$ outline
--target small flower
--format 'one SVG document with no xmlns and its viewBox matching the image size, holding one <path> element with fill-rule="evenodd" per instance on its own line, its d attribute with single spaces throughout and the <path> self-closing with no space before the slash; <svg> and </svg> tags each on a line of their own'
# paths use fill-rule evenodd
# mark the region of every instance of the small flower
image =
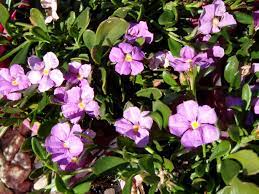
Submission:
<svg viewBox="0 0 259 194">
<path fill-rule="evenodd" d="M 150 116 L 146 116 L 149 114 L 149 111 L 145 111 L 141 112 L 139 108 L 135 107 L 131 107 L 127 109 L 126 109 L 123 114 L 123 118 L 120 119 L 115 122 L 114 126 L 116 127 L 116 131 L 121 134 L 135 141 L 136 145 L 139 147 L 143 147 L 148 144 L 149 138 L 149 130 L 151 129 L 153 122 L 152 118 Z"/>
<path fill-rule="evenodd" d="M 82 131 L 80 125 L 76 124 L 71 127 L 68 123 L 59 123 L 52 127 L 50 136 L 47 137 L 45 141 L 45 145 L 46 149 L 51 154 L 53 162 L 57 162 L 62 170 L 68 170 L 67 166 L 73 166 L 73 165 L 77 160 L 78 156 L 82 153 L 83 149 L 83 144 L 79 136 L 78 138 L 75 133 L 81 133 Z"/>
<path fill-rule="evenodd" d="M 253 18 L 255 31 L 257 31 L 259 28 L 259 10 L 255 11 L 253 13 Z"/>
<path fill-rule="evenodd" d="M 199 20 L 199 27 L 198 29 L 202 34 L 206 35 L 211 33 L 215 33 L 219 32 L 221 28 L 226 26 L 235 25 L 236 23 L 236 21 L 233 16 L 227 12 L 226 13 L 226 8 L 224 2 L 221 0 L 216 0 L 211 4 L 207 5 L 203 7 L 203 12 Z"/>
<path fill-rule="evenodd" d="M 184 147 L 188 148 L 197 147 L 204 144 L 210 143 L 214 141 L 219 139 L 220 134 L 218 129 L 214 126 L 217 120 L 217 116 L 214 110 L 210 107 L 206 105 L 202 106 L 198 106 L 197 102 L 192 100 L 188 100 L 177 106 L 177 113 L 169 117 L 169 128 L 171 133 L 181 138 L 181 142 Z"/>
<path fill-rule="evenodd" d="M 94 93 L 93 88 L 90 87 L 89 84 L 83 84 L 83 86 L 81 87 L 74 87 L 67 91 L 67 99 L 66 103 L 62 105 L 61 109 L 64 116 L 69 119 L 72 123 L 76 123 L 81 119 L 83 118 L 86 113 L 90 116 L 97 117 L 99 114 L 99 106 L 97 102 L 93 100 L 94 96 Z"/>
<path fill-rule="evenodd" d="M 144 58 L 144 53 L 138 47 L 130 45 L 131 44 L 125 43 L 121 43 L 117 46 L 119 47 L 113 47 L 110 52 L 109 57 L 110 61 L 116 63 L 115 67 L 115 71 L 119 73 L 121 75 L 127 75 L 131 74 L 132 75 L 136 75 L 143 71 L 144 67 L 143 63 L 141 62 Z"/>
<path fill-rule="evenodd" d="M 219 58 L 221 58 L 225 55 L 224 50 L 221 46 L 213 46 L 212 48 L 213 56 Z"/>
<path fill-rule="evenodd" d="M 127 32 L 127 34 L 125 34 L 125 38 L 131 43 L 133 43 L 136 39 L 141 38 L 145 39 L 145 43 L 146 41 L 149 45 L 153 40 L 153 33 L 149 32 L 148 29 L 147 23 L 143 21 L 138 22 L 140 23 L 131 23 L 131 24 Z"/>
<path fill-rule="evenodd" d="M 202 53 L 196 54 L 195 50 L 191 47 L 187 46 L 185 46 L 181 49 L 180 54 L 180 58 L 174 58 L 172 65 L 175 71 L 184 72 L 182 71 L 187 71 L 193 67 L 195 65 L 197 65 L 201 67 L 201 68 L 205 68 L 212 64 L 214 62 L 213 59 L 209 58 L 208 57 L 207 53 Z"/>
<path fill-rule="evenodd" d="M 174 58 L 171 53 L 170 51 L 160 51 L 156 53 L 155 54 L 150 61 L 149 66 L 150 69 L 154 70 L 160 67 L 162 67 L 166 68 L 173 65 Z"/>
<path fill-rule="evenodd" d="M 44 8 L 46 12 L 47 18 L 46 16 L 45 22 L 46 24 L 52 22 L 53 20 L 55 21 L 59 19 L 59 16 L 57 14 L 57 0 L 41 0 L 41 4 L 42 8 Z"/>
<path fill-rule="evenodd" d="M 75 61 L 68 64 L 69 66 L 69 71 L 67 75 L 65 77 L 68 82 L 72 84 L 76 84 L 80 81 L 84 79 L 88 78 L 89 75 L 91 71 L 91 65 L 87 64 L 82 65 L 81 63 Z"/>
<path fill-rule="evenodd" d="M 30 135 L 34 136 L 38 134 L 38 130 L 40 127 L 40 123 L 36 121 L 36 123 L 35 121 L 31 127 L 31 123 L 30 119 L 25 119 L 22 124 L 22 128 L 23 127 L 32 131 L 32 134 Z"/>
<path fill-rule="evenodd" d="M 29 71 L 27 75 L 29 79 L 32 84 L 39 84 L 38 88 L 40 92 L 44 92 L 54 87 L 58 87 L 62 84 L 64 80 L 62 72 L 60 70 L 56 69 L 59 64 L 59 63 L 58 59 L 54 53 L 50 52 L 44 55 L 43 60 L 43 61 L 37 57 L 36 56 L 32 56 L 28 58 L 28 63 L 31 70 L 32 71 Z"/>
<path fill-rule="evenodd" d="M 6 96 L 7 99 L 15 101 L 15 100 L 19 100 L 21 97 L 21 91 L 28 88 L 31 84 L 29 80 L 26 75 L 25 76 L 24 70 L 20 65 L 16 64 L 13 64 L 9 69 L 7 68 L 0 68 L 0 94 L 4 96 Z"/>
</svg>

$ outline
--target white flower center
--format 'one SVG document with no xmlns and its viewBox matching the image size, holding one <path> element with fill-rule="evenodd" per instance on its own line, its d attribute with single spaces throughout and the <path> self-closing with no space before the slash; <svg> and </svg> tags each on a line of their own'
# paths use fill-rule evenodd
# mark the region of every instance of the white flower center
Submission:
<svg viewBox="0 0 259 194">
<path fill-rule="evenodd" d="M 219 23 L 219 19 L 215 17 L 216 18 L 213 18 L 212 22 L 213 26 L 216 26 L 217 27 Z"/>
</svg>

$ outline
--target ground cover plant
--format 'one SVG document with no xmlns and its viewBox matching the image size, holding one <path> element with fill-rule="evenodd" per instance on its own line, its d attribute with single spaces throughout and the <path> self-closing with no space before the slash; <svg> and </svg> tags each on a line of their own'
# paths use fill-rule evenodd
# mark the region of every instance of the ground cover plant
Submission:
<svg viewBox="0 0 259 194">
<path fill-rule="evenodd" d="M 0 3 L 0 145 L 0 164 L 1 193 L 48 193 L 57 192 L 70 194 L 103 193 L 110 189 L 116 193 L 183 193 L 254 194 L 259 193 L 259 115 L 259 4 L 254 0 L 175 1 L 163 0 L 105 0 L 73 1 L 67 0 L 15 1 L 7 0 Z"/>
</svg>

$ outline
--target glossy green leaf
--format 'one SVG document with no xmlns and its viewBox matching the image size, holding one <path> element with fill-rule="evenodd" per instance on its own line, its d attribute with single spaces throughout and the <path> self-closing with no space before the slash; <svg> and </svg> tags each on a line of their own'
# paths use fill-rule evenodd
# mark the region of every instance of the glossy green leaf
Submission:
<svg viewBox="0 0 259 194">
<path fill-rule="evenodd" d="M 160 129 L 162 129 L 163 125 L 163 120 L 162 115 L 158 112 L 152 112 L 150 115 L 152 118 L 157 124 Z"/>
<path fill-rule="evenodd" d="M 161 25 L 170 26 L 174 25 L 176 23 L 176 19 L 173 11 L 166 10 L 159 16 L 158 21 L 158 23 Z"/>
<path fill-rule="evenodd" d="M 56 173 L 55 184 L 57 191 L 65 193 L 67 190 L 67 188 L 64 182 L 61 177 L 57 174 Z"/>
<path fill-rule="evenodd" d="M 240 130 L 238 126 L 232 125 L 230 127 L 229 125 L 228 132 L 228 133 L 230 137 L 233 141 L 239 142 L 240 140 Z"/>
<path fill-rule="evenodd" d="M 160 113 L 162 115 L 163 121 L 163 128 L 167 128 L 168 124 L 168 120 L 170 115 L 171 115 L 171 111 L 169 107 L 161 101 L 159 100 L 156 101 L 152 103 L 152 108 L 154 112 L 156 111 Z"/>
<path fill-rule="evenodd" d="M 144 182 L 148 184 L 158 184 L 160 180 L 160 178 L 158 176 L 154 175 L 149 175 L 144 177 Z"/>
<path fill-rule="evenodd" d="M 103 55 L 103 51 L 102 47 L 98 46 L 96 46 L 90 50 L 91 56 L 93 60 L 96 64 L 100 64 L 101 62 L 102 57 Z"/>
<path fill-rule="evenodd" d="M 162 97 L 162 93 L 159 89 L 155 88 L 147 88 L 139 90 L 136 94 L 138 97 L 144 97 L 154 99 L 156 100 L 161 98 Z"/>
<path fill-rule="evenodd" d="M 169 38 L 168 41 L 168 45 L 169 49 L 173 56 L 174 56 L 178 57 L 180 55 L 180 51 L 182 47 L 182 45 L 178 42 L 175 40 L 171 38 Z"/>
<path fill-rule="evenodd" d="M 82 183 L 81 183 L 73 188 L 73 190 L 75 194 L 84 194 L 88 192 L 89 192 L 89 191 L 91 188 L 91 182 L 84 182 Z"/>
<path fill-rule="evenodd" d="M 253 20 L 253 16 L 252 18 L 251 14 L 247 14 L 242 12 L 236 12 L 234 13 L 236 18 L 236 19 L 239 23 L 246 24 L 252 24 Z"/>
<path fill-rule="evenodd" d="M 228 158 L 234 159 L 240 162 L 242 165 L 244 173 L 248 175 L 253 175 L 258 173 L 259 171 L 259 158 L 256 153 L 251 150 L 242 150 L 228 156 Z"/>
<path fill-rule="evenodd" d="M 43 42 L 49 42 L 50 40 L 50 38 L 47 32 L 46 32 L 41 28 L 37 26 L 36 26 L 31 29 L 31 33 L 38 39 Z"/>
<path fill-rule="evenodd" d="M 94 32 L 91 30 L 86 30 L 83 35 L 84 44 L 86 45 L 88 49 L 90 49 L 94 48 L 96 40 L 96 36 Z"/>
<path fill-rule="evenodd" d="M 164 168 L 170 172 L 172 172 L 174 168 L 174 166 L 171 160 L 168 159 L 164 157 L 163 159 L 164 161 Z"/>
<path fill-rule="evenodd" d="M 176 83 L 175 79 L 173 79 L 172 75 L 167 71 L 163 71 L 162 75 L 164 82 L 171 86 L 176 87 L 174 86 L 178 86 L 177 81 Z"/>
<path fill-rule="evenodd" d="M 10 16 L 8 11 L 3 4 L 0 3 L 0 12 L 1 14 L 0 18 L 0 22 L 6 29 L 6 25 L 8 20 Z"/>
<path fill-rule="evenodd" d="M 24 46 L 14 57 L 11 62 L 11 64 L 26 64 L 27 62 L 27 57 L 29 49 L 31 45 L 30 41 L 29 43 L 28 41 L 26 45 L 24 45 Z"/>
<path fill-rule="evenodd" d="M 99 175 L 109 170 L 122 164 L 124 164 L 128 162 L 123 159 L 118 157 L 108 156 L 107 157 L 103 157 L 97 160 L 93 166 L 93 172 L 97 175 Z"/>
<path fill-rule="evenodd" d="M 102 67 L 99 68 L 101 72 L 102 86 L 102 90 L 104 94 L 108 93 L 106 91 L 106 87 L 107 73 L 106 69 Z"/>
<path fill-rule="evenodd" d="M 243 57 L 248 56 L 250 55 L 250 54 L 249 50 L 251 46 L 252 47 L 254 43 L 254 40 L 247 37 L 243 37 L 239 39 L 239 42 L 242 44 L 240 45 L 241 47 L 237 52 L 236 54 L 238 55 L 245 56 Z"/>
<path fill-rule="evenodd" d="M 236 89 L 240 87 L 241 80 L 241 76 L 239 72 L 239 62 L 236 56 L 231 56 L 233 57 L 230 57 L 224 71 L 224 76 L 225 80 L 229 83 L 231 87 L 236 88 Z"/>
<path fill-rule="evenodd" d="M 130 10 L 133 8 L 131 7 L 128 6 L 124 7 L 119 7 L 118 9 L 114 11 L 113 16 L 121 18 L 125 18 Z"/>
<path fill-rule="evenodd" d="M 150 174 L 155 174 L 155 172 L 153 160 L 150 156 L 146 156 L 148 157 L 144 157 L 138 160 L 140 161 L 138 163 L 141 169 L 144 170 Z"/>
<path fill-rule="evenodd" d="M 78 37 L 80 38 L 81 36 L 87 28 L 90 22 L 90 8 L 87 7 L 87 8 L 83 10 L 77 18 L 75 22 L 77 25 L 78 29 L 80 29 Z"/>
<path fill-rule="evenodd" d="M 38 9 L 34 8 L 33 7 L 30 11 L 30 20 L 32 24 L 32 25 L 40 27 L 40 28 L 46 32 L 47 30 L 47 26 L 46 26 L 44 18 L 42 14 Z"/>
<path fill-rule="evenodd" d="M 242 100 L 244 100 L 246 105 L 245 107 L 247 107 L 244 109 L 248 110 L 249 108 L 250 102 L 251 104 L 252 93 L 249 85 L 247 84 L 245 84 L 242 89 Z"/>
<path fill-rule="evenodd" d="M 133 179 L 135 175 L 135 173 L 134 173 L 128 178 L 127 179 L 125 183 L 125 186 L 123 187 L 122 194 L 131 194 L 132 186 Z"/>
<path fill-rule="evenodd" d="M 39 159 L 44 160 L 47 158 L 47 153 L 40 143 L 37 138 L 33 137 L 31 140 L 32 149 L 35 154 Z"/>
<path fill-rule="evenodd" d="M 115 17 L 110 17 L 110 18 L 102 22 L 101 23 L 98 27 L 96 33 L 96 44 L 100 45 L 113 46 L 116 41 L 122 36 L 124 35 L 129 25 L 124 19 Z"/>
<path fill-rule="evenodd" d="M 232 180 L 233 178 L 237 177 L 237 174 L 238 176 L 240 169 L 241 171 L 241 167 L 239 163 L 235 161 L 230 159 L 225 159 L 227 160 L 223 160 L 221 164 L 221 168 L 220 170 L 222 178 L 226 184 L 229 184 Z"/>
<path fill-rule="evenodd" d="M 227 154 L 231 149 L 231 145 L 229 141 L 224 140 L 220 142 L 221 143 L 217 145 L 213 151 L 209 159 L 210 161 L 216 158 L 222 157 L 223 156 Z"/>
</svg>

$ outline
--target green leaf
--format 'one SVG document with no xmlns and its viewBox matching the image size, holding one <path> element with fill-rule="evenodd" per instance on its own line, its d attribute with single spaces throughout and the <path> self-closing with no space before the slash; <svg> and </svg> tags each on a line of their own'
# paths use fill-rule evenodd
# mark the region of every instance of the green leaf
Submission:
<svg viewBox="0 0 259 194">
<path fill-rule="evenodd" d="M 168 159 L 164 157 L 163 159 L 164 161 L 164 168 L 170 172 L 172 172 L 174 168 L 174 166 L 171 160 Z"/>
<path fill-rule="evenodd" d="M 158 21 L 158 23 L 161 25 L 169 26 L 173 26 L 176 22 L 176 17 L 173 11 L 166 10 L 159 16 Z"/>
<path fill-rule="evenodd" d="M 242 164 L 243 169 L 245 173 L 245 174 L 250 175 L 254 175 L 258 173 L 259 171 L 259 158 L 256 153 L 251 150 L 242 150 L 228 156 L 228 158 L 234 159 L 238 161 Z"/>
<path fill-rule="evenodd" d="M 96 34 L 96 44 L 106 46 L 113 46 L 116 41 L 122 36 L 124 35 L 129 25 L 124 19 L 115 17 L 111 17 L 106 20 L 100 23 L 100 24 L 97 29 Z"/>
<path fill-rule="evenodd" d="M 251 102 L 252 93 L 249 85 L 247 83 L 243 86 L 242 91 L 242 101 L 243 99 L 246 103 L 246 107 L 245 110 L 248 110 L 249 108 L 249 106 Z"/>
<path fill-rule="evenodd" d="M 88 49 L 90 49 L 94 48 L 96 40 L 96 36 L 94 32 L 91 30 L 86 30 L 83 35 L 84 44 L 86 45 Z"/>
<path fill-rule="evenodd" d="M 163 71 L 162 75 L 164 82 L 173 87 L 178 86 L 177 81 L 176 83 L 175 79 L 173 79 L 172 75 L 167 71 Z"/>
<path fill-rule="evenodd" d="M 73 190 L 75 194 L 84 194 L 88 192 L 89 192 L 89 191 L 91 188 L 91 182 L 84 182 L 74 187 Z"/>
<path fill-rule="evenodd" d="M 159 100 L 156 101 L 152 103 L 152 108 L 154 112 L 156 111 L 160 113 L 162 115 L 163 121 L 163 128 L 167 128 L 168 124 L 168 120 L 170 115 L 171 115 L 171 111 L 169 107 L 165 104 Z"/>
<path fill-rule="evenodd" d="M 45 121 L 41 123 L 39 129 L 38 128 L 38 133 L 37 135 L 42 138 L 46 138 L 50 133 L 51 129 L 57 122 L 57 120 L 55 119 L 51 119 L 49 120 L 43 120 Z"/>
<path fill-rule="evenodd" d="M 155 194 L 157 189 L 157 184 L 153 184 L 150 188 L 148 192 L 148 194 Z"/>
<path fill-rule="evenodd" d="M 240 140 L 240 130 L 238 126 L 232 125 L 230 127 L 229 125 L 228 132 L 228 133 L 230 137 L 233 141 L 239 142 Z"/>
<path fill-rule="evenodd" d="M 41 113 L 41 112 L 50 102 L 50 100 L 49 95 L 48 97 L 45 91 L 43 94 L 43 96 L 41 100 L 38 104 L 37 111 L 37 113 Z"/>
<path fill-rule="evenodd" d="M 239 12 L 235 12 L 234 15 L 235 13 L 236 20 L 240 23 L 245 24 L 249 24 L 247 25 L 252 24 L 253 20 L 253 17 L 250 15 L 245 13 Z"/>
<path fill-rule="evenodd" d="M 93 172 L 97 175 L 99 175 L 109 170 L 122 164 L 124 164 L 128 162 L 123 159 L 118 157 L 108 156 L 107 157 L 103 157 L 97 160 L 93 166 Z"/>
<path fill-rule="evenodd" d="M 220 170 L 222 178 L 227 185 L 231 182 L 233 178 L 237 177 L 237 174 L 238 176 L 240 169 L 241 171 L 241 167 L 240 164 L 235 161 L 230 159 L 225 159 L 227 160 L 223 160 L 221 164 L 221 170 Z"/>
<path fill-rule="evenodd" d="M 252 59 L 259 59 L 259 51 L 252 51 L 251 56 Z"/>
<path fill-rule="evenodd" d="M 231 186 L 226 186 L 218 192 L 216 193 L 219 194 L 231 194 L 231 188 L 232 190 Z"/>
<path fill-rule="evenodd" d="M 236 89 L 240 87 L 241 80 L 241 76 L 238 68 L 239 64 L 239 62 L 236 56 L 231 56 L 233 57 L 230 57 L 224 71 L 224 76 L 225 80 L 229 83 L 231 87 L 236 88 Z"/>
<path fill-rule="evenodd" d="M 38 39 L 43 42 L 48 42 L 50 41 L 50 37 L 49 37 L 48 33 L 41 28 L 37 26 L 36 26 L 31 29 L 31 33 Z"/>
<path fill-rule="evenodd" d="M 47 158 L 47 153 L 40 143 L 37 138 L 33 137 L 31 140 L 32 149 L 35 154 L 39 159 L 44 160 Z"/>
<path fill-rule="evenodd" d="M 105 95 L 107 94 L 106 89 L 106 84 L 107 76 L 107 72 L 105 68 L 101 67 L 99 68 L 101 72 L 102 86 L 102 90 Z"/>
<path fill-rule="evenodd" d="M 29 178 L 32 180 L 36 179 L 41 176 L 42 176 L 42 175 L 44 172 L 44 167 L 42 167 L 40 168 L 35 169 L 30 173 Z"/>
<path fill-rule="evenodd" d="M 169 49 L 173 56 L 179 57 L 181 48 L 182 48 L 182 45 L 178 42 L 175 40 L 171 38 L 169 38 L 168 41 L 168 45 Z"/>
<path fill-rule="evenodd" d="M 122 194 L 131 194 L 132 186 L 133 179 L 136 174 L 137 173 L 133 173 L 126 181 L 125 184 L 124 188 L 123 186 Z"/>
<path fill-rule="evenodd" d="M 160 113 L 158 112 L 152 112 L 150 115 L 152 118 L 157 124 L 160 129 L 162 129 L 163 125 L 163 119 Z"/>
<path fill-rule="evenodd" d="M 7 106 L 9 107 L 4 107 L 0 110 L 4 112 L 4 113 L 15 114 L 20 113 L 24 111 L 17 107 L 11 107 Z"/>
<path fill-rule="evenodd" d="M 243 57 L 248 56 L 250 55 L 249 49 L 252 45 L 253 47 L 254 41 L 254 40 L 247 37 L 243 37 L 239 39 L 239 42 L 242 44 L 240 45 L 241 47 L 237 52 L 236 54 L 238 55 L 245 56 Z"/>
<path fill-rule="evenodd" d="M 103 54 L 103 50 L 101 46 L 96 46 L 90 50 L 90 53 L 93 60 L 96 64 L 100 64 L 101 62 L 101 61 Z"/>
<path fill-rule="evenodd" d="M 63 193 L 67 191 L 67 188 L 64 182 L 61 177 L 57 174 L 56 173 L 55 184 L 57 191 L 62 192 L 63 192 Z"/>
<path fill-rule="evenodd" d="M 78 29 L 80 29 L 79 34 L 79 39 L 81 36 L 87 28 L 90 22 L 90 9 L 88 6 L 87 8 L 83 10 L 77 18 L 75 22 L 77 25 Z"/>
<path fill-rule="evenodd" d="M 32 24 L 32 25 L 40 27 L 40 28 L 46 32 L 47 32 L 47 26 L 46 26 L 44 18 L 42 14 L 38 9 L 34 8 L 33 7 L 30 11 L 30 20 Z"/>
<path fill-rule="evenodd" d="M 3 4 L 0 3 L 0 11 L 1 15 L 0 18 L 0 22 L 4 27 L 5 29 L 6 27 L 6 25 L 8 20 L 10 16 L 8 11 Z"/>
<path fill-rule="evenodd" d="M 26 42 L 26 43 L 22 49 L 15 55 L 11 62 L 11 64 L 26 64 L 27 60 L 27 55 L 31 44 L 30 42 Z"/>
<path fill-rule="evenodd" d="M 162 97 L 162 93 L 159 89 L 155 88 L 144 88 L 146 89 L 142 89 L 137 92 L 136 93 L 137 96 L 140 97 L 144 97 L 151 98 L 157 100 L 161 98 Z"/>
<path fill-rule="evenodd" d="M 116 10 L 114 12 L 112 15 L 116 17 L 123 18 L 125 18 L 130 10 L 133 8 L 128 6 L 127 6 L 125 7 L 120 7 Z"/>
<path fill-rule="evenodd" d="M 155 172 L 153 160 L 150 156 L 146 156 L 148 157 L 144 157 L 140 159 L 139 158 L 139 163 L 138 163 L 141 169 L 144 170 L 150 174 L 155 174 Z"/>
<path fill-rule="evenodd" d="M 229 141 L 224 140 L 220 142 L 221 143 L 217 145 L 213 151 L 209 159 L 211 161 L 216 158 L 222 157 L 223 156 L 227 154 L 231 149 L 231 145 Z"/>
<path fill-rule="evenodd" d="M 160 180 L 160 178 L 158 176 L 154 175 L 149 175 L 144 177 L 144 182 L 148 184 L 158 184 Z"/>
</svg>

